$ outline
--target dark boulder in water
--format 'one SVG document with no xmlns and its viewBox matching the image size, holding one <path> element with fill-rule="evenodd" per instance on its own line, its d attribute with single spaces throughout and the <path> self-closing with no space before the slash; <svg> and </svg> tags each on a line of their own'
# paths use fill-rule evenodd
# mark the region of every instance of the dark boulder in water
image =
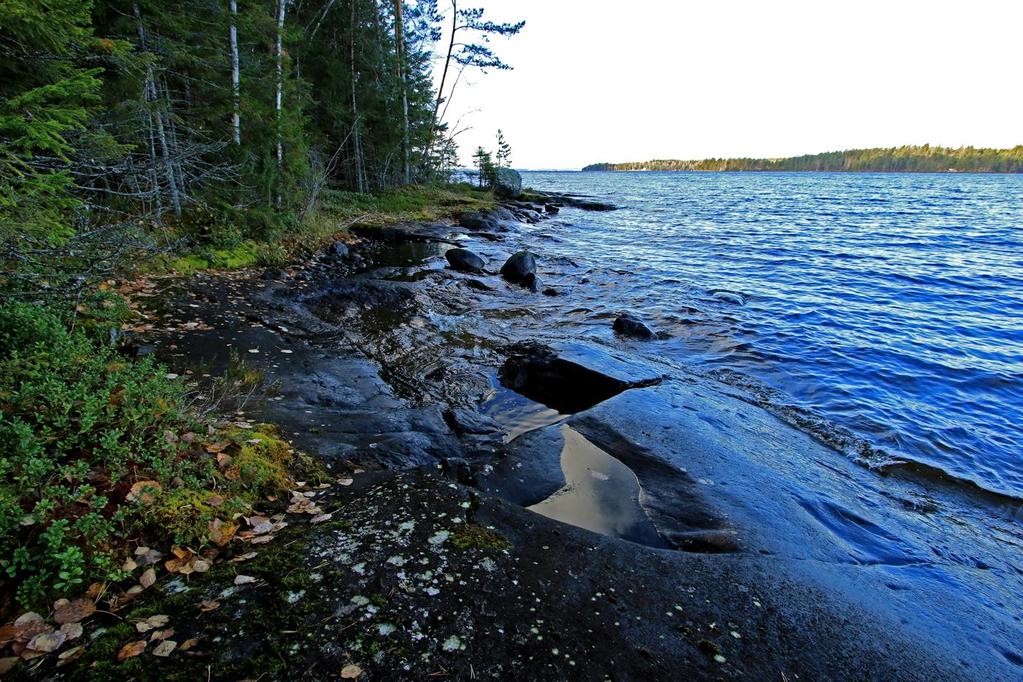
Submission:
<svg viewBox="0 0 1023 682">
<path fill-rule="evenodd" d="M 445 256 L 450 266 L 456 270 L 472 272 L 481 272 L 485 267 L 487 262 L 484 258 L 473 252 L 467 249 L 461 248 L 456 248 L 446 251 Z"/>
<path fill-rule="evenodd" d="M 534 255 L 528 251 L 524 250 L 512 255 L 501 268 L 501 275 L 508 281 L 517 284 L 522 284 L 525 286 L 530 286 L 525 282 L 528 275 L 535 275 L 536 267 L 536 261 Z"/>
<path fill-rule="evenodd" d="M 655 332 L 644 322 L 633 315 L 627 313 L 620 316 L 614 321 L 613 326 L 614 331 L 621 335 L 641 339 L 648 340 L 656 338 Z"/>
</svg>

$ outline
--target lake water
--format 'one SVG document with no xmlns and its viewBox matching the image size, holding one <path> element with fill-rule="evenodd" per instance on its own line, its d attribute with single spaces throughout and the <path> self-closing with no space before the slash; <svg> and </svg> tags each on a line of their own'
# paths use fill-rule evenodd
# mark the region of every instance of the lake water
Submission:
<svg viewBox="0 0 1023 682">
<path fill-rule="evenodd" d="M 873 467 L 913 461 L 994 492 L 1023 498 L 1023 176 L 948 174 L 830 174 L 526 172 L 524 183 L 538 189 L 592 195 L 623 207 L 607 214 L 565 209 L 555 222 L 538 226 L 552 234 L 541 253 L 589 265 L 590 280 L 610 306 L 634 311 L 671 338 L 652 342 L 642 351 L 749 388 L 784 415 Z"/>
</svg>

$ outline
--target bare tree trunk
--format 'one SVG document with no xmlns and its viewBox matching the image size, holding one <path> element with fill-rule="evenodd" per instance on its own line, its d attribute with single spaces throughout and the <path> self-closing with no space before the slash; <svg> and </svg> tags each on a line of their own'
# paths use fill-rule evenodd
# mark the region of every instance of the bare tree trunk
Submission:
<svg viewBox="0 0 1023 682">
<path fill-rule="evenodd" d="M 410 147 L 409 136 L 409 121 L 407 87 L 405 75 L 405 58 L 403 12 L 403 0 L 394 0 L 394 15 L 398 71 L 397 75 L 399 80 L 402 104 L 402 137 L 403 181 L 405 185 L 411 184 Z"/>
<path fill-rule="evenodd" d="M 357 191 L 361 193 L 366 191 L 365 173 L 362 155 L 362 149 L 356 91 L 356 70 L 355 57 L 357 12 L 356 11 L 356 0 L 350 0 L 351 21 L 350 52 L 351 84 L 351 92 L 353 123 L 353 150 L 355 166 L 355 178 Z"/>
<path fill-rule="evenodd" d="M 240 64 L 237 34 L 237 0 L 229 0 L 230 12 L 231 13 L 229 30 L 232 67 L 233 125 L 233 138 L 236 145 L 241 145 L 240 86 Z"/>
<path fill-rule="evenodd" d="M 457 20 L 458 16 L 457 5 L 457 0 L 451 0 L 452 12 L 452 26 L 450 38 L 442 73 L 442 78 L 437 92 L 437 96 L 435 104 L 434 119 L 435 125 L 439 123 L 437 117 L 442 99 L 446 79 L 450 62 L 455 44 L 455 40 L 457 29 Z"/>
<path fill-rule="evenodd" d="M 275 205 L 279 206 L 281 202 L 280 184 L 283 173 L 283 140 L 282 125 L 284 76 L 283 67 L 283 32 L 288 0 L 277 0 L 276 34 L 275 53 L 276 82 L 275 97 L 276 143 L 276 159 L 278 172 Z"/>
<path fill-rule="evenodd" d="M 144 88 L 144 99 L 150 109 L 150 114 L 155 121 L 157 136 L 161 147 L 164 170 L 168 185 L 168 190 L 172 206 L 176 216 L 180 217 L 182 213 L 179 193 L 166 133 L 162 111 L 152 111 L 153 105 L 158 98 L 157 94 L 153 69 L 151 64 L 147 64 Z M 133 2 L 133 10 L 137 24 L 137 31 L 141 47 L 145 51 L 145 33 L 138 4 Z"/>
<path fill-rule="evenodd" d="M 283 31 L 287 0 L 278 0 L 277 9 L 277 23 L 275 53 L 276 79 L 275 106 L 275 115 L 277 122 L 277 135 L 276 154 L 278 170 L 282 170 L 283 160 L 283 149 L 282 134 L 280 128 L 283 106 Z"/>
</svg>

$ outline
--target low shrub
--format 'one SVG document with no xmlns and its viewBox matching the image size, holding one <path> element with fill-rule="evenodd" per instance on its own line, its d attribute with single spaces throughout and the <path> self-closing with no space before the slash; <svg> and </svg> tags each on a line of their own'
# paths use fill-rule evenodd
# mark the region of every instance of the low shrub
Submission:
<svg viewBox="0 0 1023 682">
<path fill-rule="evenodd" d="M 230 518 L 262 495 L 274 494 L 289 485 L 290 448 L 269 430 L 216 430 L 190 410 L 186 387 L 151 360 L 128 361 L 107 344 L 97 342 L 79 328 L 70 333 L 60 317 L 46 309 L 19 303 L 0 304 L 0 572 L 0 610 L 10 605 L 12 595 L 21 606 L 32 607 L 60 593 L 73 593 L 94 580 L 118 579 L 129 541 L 144 539 L 148 543 L 185 543 L 198 548 L 209 541 L 210 521 Z"/>
</svg>

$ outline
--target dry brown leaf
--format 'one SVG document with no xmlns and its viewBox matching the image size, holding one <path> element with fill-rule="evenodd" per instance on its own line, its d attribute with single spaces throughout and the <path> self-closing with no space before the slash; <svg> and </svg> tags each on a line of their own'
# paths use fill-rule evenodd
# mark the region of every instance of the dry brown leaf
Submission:
<svg viewBox="0 0 1023 682">
<path fill-rule="evenodd" d="M 204 600 L 198 604 L 199 611 L 206 612 L 215 610 L 221 606 L 220 602 L 216 600 Z"/>
<path fill-rule="evenodd" d="M 134 483 L 126 497 L 128 502 L 138 502 L 142 504 L 152 504 L 155 500 L 156 494 L 163 490 L 159 482 L 152 480 L 144 480 Z"/>
<path fill-rule="evenodd" d="M 145 633 L 155 629 L 164 627 L 169 621 L 169 616 L 161 614 L 148 617 L 135 623 L 136 630 L 140 633 Z"/>
<path fill-rule="evenodd" d="M 333 513 L 324 513 L 316 516 L 310 519 L 310 523 L 315 524 L 323 523 L 332 519 Z"/>
<path fill-rule="evenodd" d="M 60 631 L 66 635 L 67 640 L 71 640 L 79 638 L 84 633 L 84 629 L 81 623 L 67 623 L 61 626 Z"/>
<path fill-rule="evenodd" d="M 144 572 L 140 578 L 139 582 L 144 588 L 148 588 L 155 584 L 156 580 L 156 576 L 155 569 L 151 567 Z"/>
<path fill-rule="evenodd" d="M 166 629 L 154 631 L 150 638 L 150 642 L 166 640 L 173 636 L 175 632 L 173 628 L 168 628 Z"/>
<path fill-rule="evenodd" d="M 122 565 L 122 569 L 126 572 L 131 572 L 135 570 L 138 566 L 137 562 L 130 558 L 127 558 Z"/>
<path fill-rule="evenodd" d="M 222 441 L 214 443 L 207 443 L 204 447 L 207 452 L 211 454 L 219 454 L 231 444 L 229 441 Z"/>
<path fill-rule="evenodd" d="M 273 540 L 275 536 L 271 535 L 263 535 L 255 537 L 250 540 L 250 544 L 266 544 Z"/>
<path fill-rule="evenodd" d="M 59 667 L 67 664 L 77 659 L 83 655 L 85 651 L 85 646 L 76 646 L 61 652 L 58 656 L 58 661 L 57 666 Z"/>
<path fill-rule="evenodd" d="M 257 580 L 253 577 L 245 575 L 237 575 L 234 580 L 234 585 L 243 585 L 253 583 Z"/>
<path fill-rule="evenodd" d="M 254 533 L 258 535 L 267 533 L 273 530 L 273 525 L 270 520 L 263 516 L 253 516 L 246 519 L 246 520 Z"/>
<path fill-rule="evenodd" d="M 37 652 L 43 654 L 53 652 L 65 643 L 67 636 L 65 633 L 58 631 L 43 633 L 35 636 L 28 642 L 27 651 Z"/>
<path fill-rule="evenodd" d="M 72 601 L 62 600 L 54 605 L 54 611 L 53 618 L 58 624 L 77 623 L 92 615 L 96 610 L 95 604 L 91 600 L 82 598 Z"/>
<path fill-rule="evenodd" d="M 258 556 L 258 552 L 249 552 L 236 556 L 230 560 L 236 563 L 247 561 L 252 559 Z"/>
<path fill-rule="evenodd" d="M 146 640 L 138 640 L 124 645 L 117 653 L 117 660 L 121 661 L 138 656 L 144 651 L 147 645 Z"/>
<path fill-rule="evenodd" d="M 196 558 L 192 563 L 192 568 L 194 572 L 199 573 L 204 573 L 209 571 L 211 567 L 210 562 L 206 560 Z"/>
<path fill-rule="evenodd" d="M 177 648 L 181 651 L 187 651 L 195 647 L 198 643 L 198 639 L 192 638 L 181 643 L 181 645 Z"/>
<path fill-rule="evenodd" d="M 152 652 L 154 656 L 163 657 L 169 656 L 177 646 L 176 642 L 172 640 L 163 640 L 154 648 Z"/>
<path fill-rule="evenodd" d="M 4 675 L 11 671 L 19 661 L 19 657 L 4 657 L 0 659 L 0 675 Z"/>
<path fill-rule="evenodd" d="M 357 679 L 363 674 L 363 670 L 360 666 L 353 664 L 348 664 L 343 667 L 339 676 L 343 679 Z"/>
</svg>

